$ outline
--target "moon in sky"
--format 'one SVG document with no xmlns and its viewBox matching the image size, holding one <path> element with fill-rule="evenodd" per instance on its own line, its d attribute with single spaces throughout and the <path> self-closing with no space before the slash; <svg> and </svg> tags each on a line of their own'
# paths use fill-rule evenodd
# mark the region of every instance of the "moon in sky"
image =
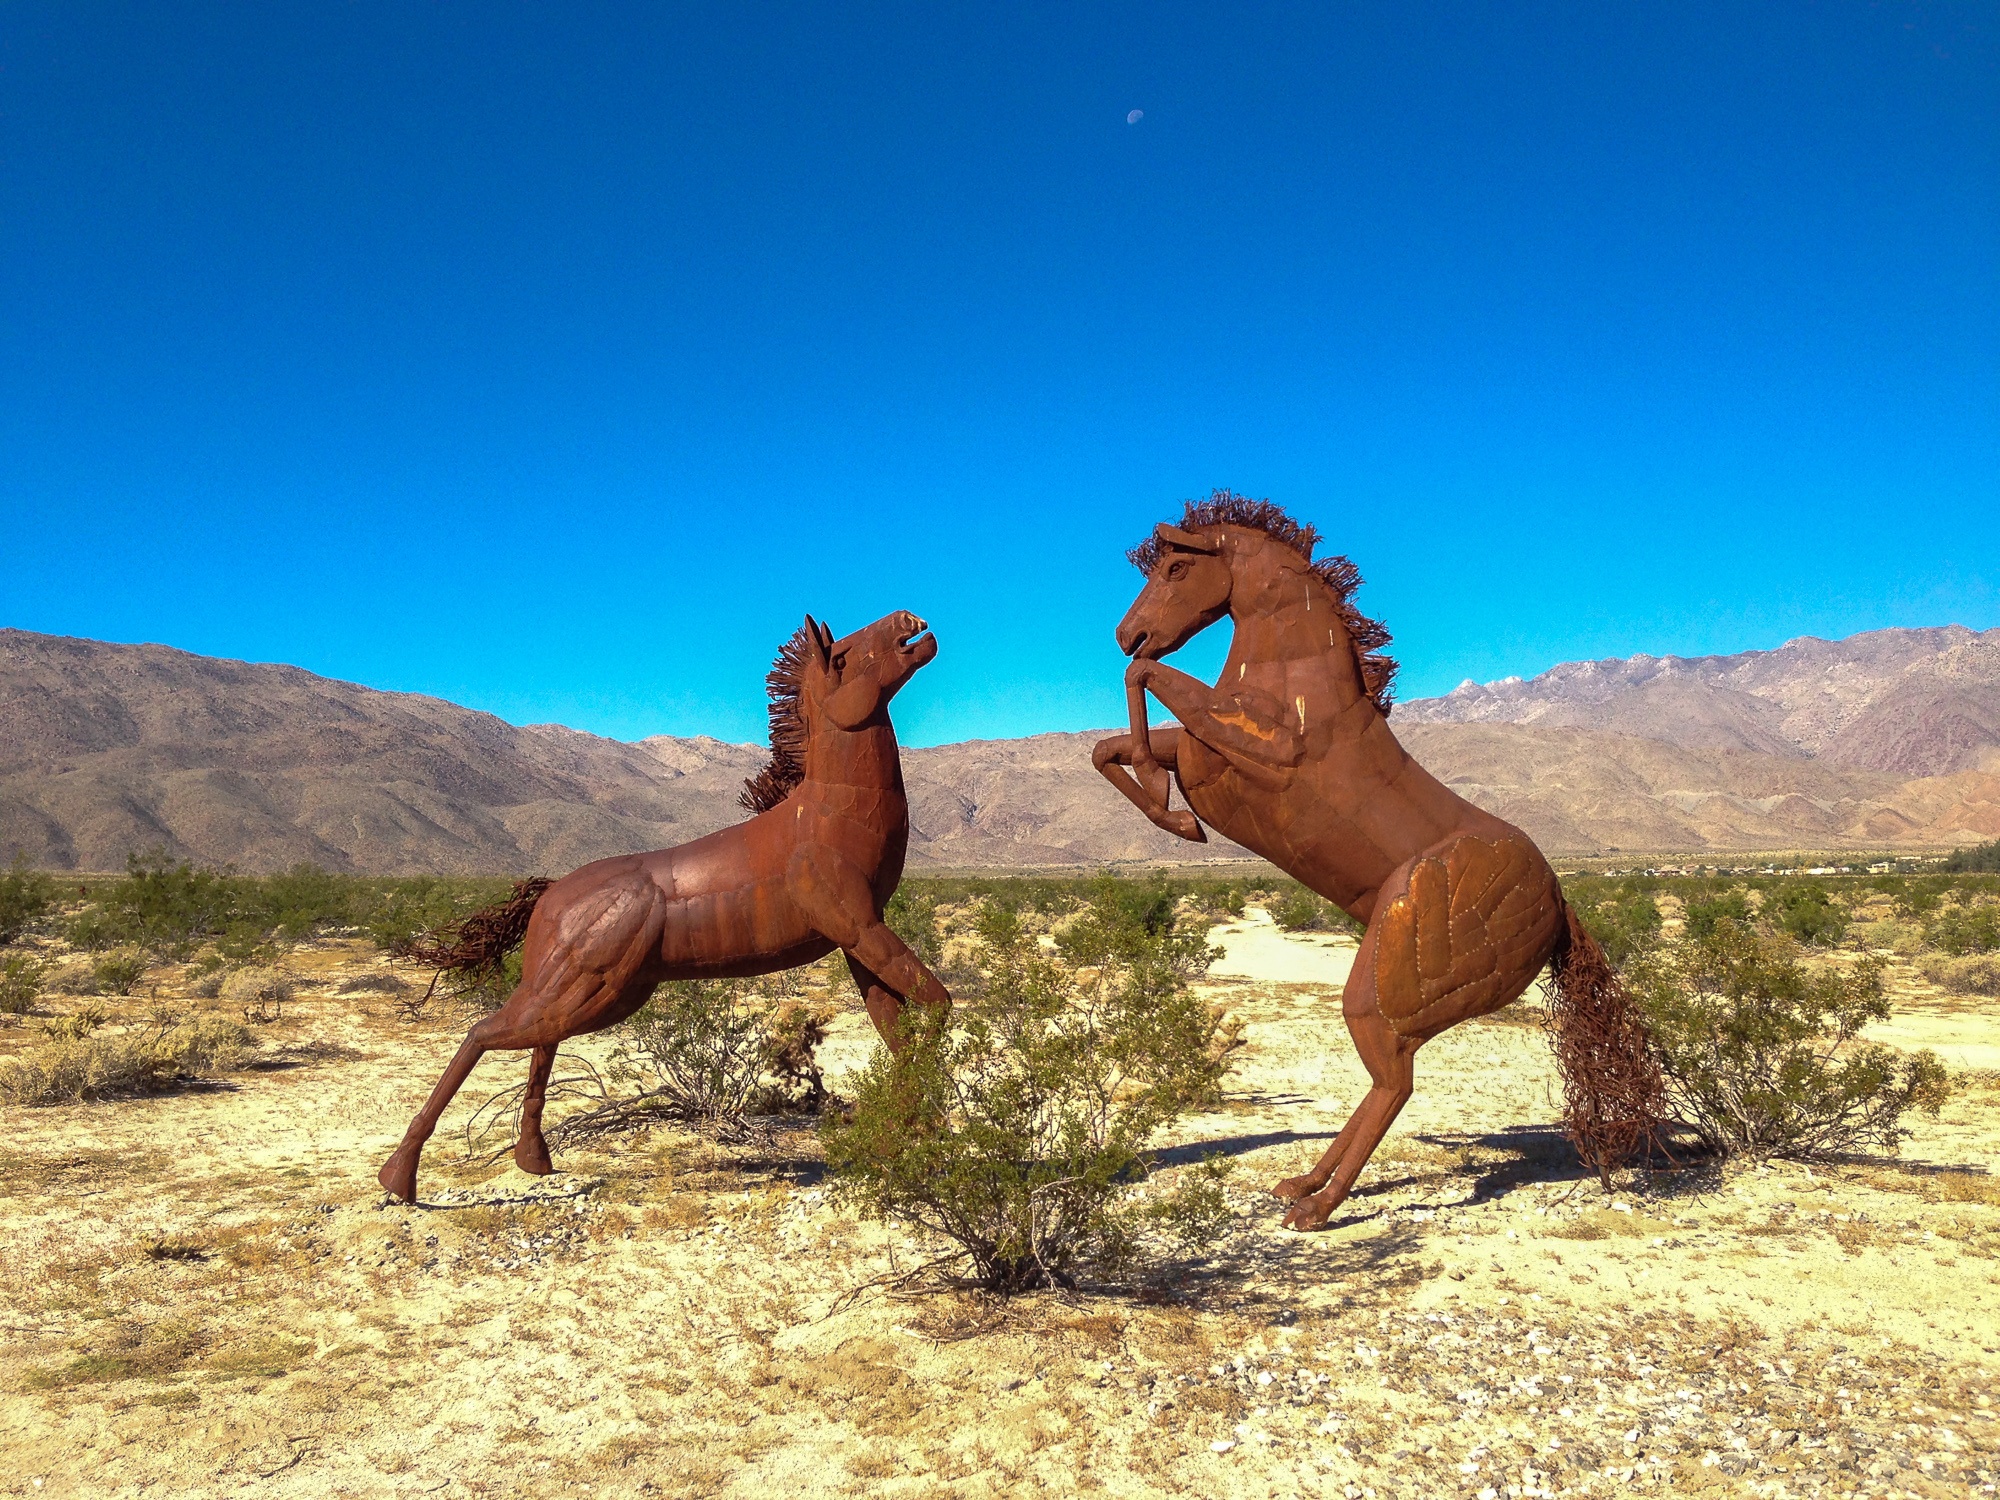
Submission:
<svg viewBox="0 0 2000 1500">
<path fill-rule="evenodd" d="M 1143 110 L 1137 109 L 1132 109 L 1126 117 L 1126 121 L 1129 125 L 1138 123 L 1143 117 Z"/>
</svg>

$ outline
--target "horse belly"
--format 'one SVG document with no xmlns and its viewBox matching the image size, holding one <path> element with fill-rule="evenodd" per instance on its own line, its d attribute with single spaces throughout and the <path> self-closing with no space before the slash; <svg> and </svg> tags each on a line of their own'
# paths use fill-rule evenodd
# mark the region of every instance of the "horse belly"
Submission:
<svg viewBox="0 0 2000 1500">
<path fill-rule="evenodd" d="M 690 977 L 697 974 L 740 975 L 767 973 L 812 959 L 827 951 L 827 944 L 812 952 L 817 933 L 786 892 L 782 879 L 766 879 L 715 889 L 675 892 L 669 900 L 659 954 L 671 977 Z"/>
</svg>

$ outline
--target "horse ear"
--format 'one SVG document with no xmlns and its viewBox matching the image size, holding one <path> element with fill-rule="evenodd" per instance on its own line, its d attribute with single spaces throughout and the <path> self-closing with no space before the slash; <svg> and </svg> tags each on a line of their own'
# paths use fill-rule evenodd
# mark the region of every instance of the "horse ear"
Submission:
<svg viewBox="0 0 2000 1500">
<path fill-rule="evenodd" d="M 808 613 L 804 621 L 808 644 L 819 667 L 823 669 L 828 668 L 831 635 Z"/>
<path fill-rule="evenodd" d="M 1217 553 L 1219 548 L 1200 535 L 1163 522 L 1156 526 L 1155 535 L 1164 546 L 1211 555 Z"/>
</svg>

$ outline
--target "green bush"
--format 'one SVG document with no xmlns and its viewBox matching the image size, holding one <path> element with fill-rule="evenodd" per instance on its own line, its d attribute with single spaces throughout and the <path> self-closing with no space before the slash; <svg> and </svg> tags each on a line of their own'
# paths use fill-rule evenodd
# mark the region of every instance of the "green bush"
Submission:
<svg viewBox="0 0 2000 1500">
<path fill-rule="evenodd" d="M 1862 1028 L 1889 1016 L 1881 960 L 1866 959 L 1846 970 L 1804 964 L 1795 940 L 1723 922 L 1708 935 L 1657 952 L 1627 971 L 1627 979 L 1644 1006 L 1671 1103 L 1680 1121 L 1717 1152 L 1806 1158 L 1872 1145 L 1893 1151 L 1907 1132 L 1899 1122 L 1910 1108 L 1935 1113 L 1950 1091 L 1944 1067 L 1931 1051 L 1904 1056 L 1885 1046 L 1858 1041 Z"/>
<path fill-rule="evenodd" d="M 120 996 L 128 995 L 149 966 L 145 955 L 137 952 L 121 951 L 102 957 L 91 966 L 90 975 L 93 994 Z"/>
<path fill-rule="evenodd" d="M 939 901 L 934 893 L 917 888 L 907 881 L 891 898 L 884 910 L 884 920 L 922 962 L 936 973 L 942 966 L 944 943 L 939 918 Z"/>
<path fill-rule="evenodd" d="M 1989 843 L 1968 849 L 1955 850 L 1940 863 L 1939 869 L 1951 872 L 2000 872 L 2000 839 Z"/>
<path fill-rule="evenodd" d="M 1817 881 L 1791 880 L 1783 883 L 1764 900 L 1764 916 L 1778 930 L 1804 944 L 1825 947 L 1837 945 L 1846 935 L 1848 917 L 1845 908 L 1835 901 L 1828 889 Z"/>
<path fill-rule="evenodd" d="M 1924 928 L 1924 940 L 1927 945 L 1954 957 L 2000 950 L 2000 906 L 1960 904 L 1942 909 Z"/>
<path fill-rule="evenodd" d="M 190 1019 L 164 1018 L 149 1035 L 100 1037 L 81 1027 L 50 1027 L 50 1040 L 26 1053 L 0 1063 L 0 1101 L 24 1106 L 45 1106 L 157 1092 L 197 1079 L 241 1069 L 255 1051 L 252 1037 L 240 1023 L 205 1014 Z"/>
<path fill-rule="evenodd" d="M 1906 918 L 1921 919 L 1935 912 L 1947 894 L 1953 890 L 1953 884 L 1949 879 L 1935 876 L 1908 880 L 1895 895 L 1897 912 Z"/>
<path fill-rule="evenodd" d="M 0 1014 L 18 1016 L 31 1014 L 39 998 L 47 971 L 45 965 L 24 955 L 11 955 L 0 959 Z"/>
<path fill-rule="evenodd" d="M 1702 896 L 1691 895 L 1684 901 L 1684 927 L 1686 937 L 1699 939 L 1710 937 L 1720 922 L 1748 923 L 1752 914 L 1746 892 L 1734 887 L 1713 894 Z"/>
<path fill-rule="evenodd" d="M 687 1120 L 713 1123 L 739 1120 L 747 1113 L 763 1072 L 764 1015 L 751 1001 L 749 986 L 742 980 L 722 979 L 665 982 L 624 1026 L 624 1038 L 616 1050 L 608 1073 L 616 1081 L 633 1083 L 659 1099 L 666 1112 Z"/>
<path fill-rule="evenodd" d="M 644 1007 L 622 1026 L 607 1073 L 612 1082 L 637 1086 L 638 1095 L 606 1096 L 607 1104 L 626 1111 L 642 1099 L 649 1110 L 710 1128 L 732 1129 L 749 1116 L 817 1109 L 826 1096 L 816 1053 L 836 1012 L 829 1006 L 809 1004 L 796 998 L 770 998 L 771 978 L 676 981 L 661 984 Z"/>
<path fill-rule="evenodd" d="M 1289 932 L 1330 931 L 1358 934 L 1361 926 L 1337 906 L 1301 884 L 1293 882 L 1279 891 L 1270 902 L 1267 909 L 1276 925 Z"/>
<path fill-rule="evenodd" d="M 1186 1172 L 1181 1189 L 1163 1202 L 1142 1204 L 1133 1190 L 1149 1169 L 1148 1142 L 1185 1111 L 1216 1098 L 1239 1032 L 1197 998 L 1189 982 L 1214 956 L 1200 933 L 1178 932 L 1171 911 L 1125 886 L 1093 886 L 1089 906 L 1048 951 L 1025 929 L 1016 912 L 992 903 L 978 921 L 984 976 L 981 998 L 948 1014 L 920 1008 L 905 1012 L 906 1044 L 895 1056 L 879 1048 L 858 1084 L 851 1113 L 823 1122 L 822 1135 L 839 1192 L 864 1213 L 925 1231 L 947 1243 L 946 1261 L 968 1266 L 977 1282 L 1001 1293 L 1072 1284 L 1084 1273 L 1117 1274 L 1131 1268 L 1154 1233 L 1195 1248 L 1218 1229 L 1224 1210 L 1213 1166 Z"/>
<path fill-rule="evenodd" d="M 1594 882 L 1565 888 L 1565 895 L 1585 926 L 1614 966 L 1621 967 L 1654 948 L 1662 925 L 1662 915 L 1651 893 L 1629 885 L 1600 885 Z"/>
<path fill-rule="evenodd" d="M 129 855 L 125 879 L 100 890 L 91 904 L 70 923 L 68 937 L 73 946 L 93 952 L 123 946 L 137 946 L 163 960 L 186 960 L 204 940 L 225 929 L 235 910 L 235 895 L 229 877 L 222 871 L 197 868 L 186 861 L 172 862 L 161 849 Z"/>
<path fill-rule="evenodd" d="M 54 883 L 50 878 L 28 867 L 24 856 L 17 855 L 10 869 L 0 876 L 0 945 L 11 943 L 40 922 L 53 907 L 55 899 Z"/>
</svg>

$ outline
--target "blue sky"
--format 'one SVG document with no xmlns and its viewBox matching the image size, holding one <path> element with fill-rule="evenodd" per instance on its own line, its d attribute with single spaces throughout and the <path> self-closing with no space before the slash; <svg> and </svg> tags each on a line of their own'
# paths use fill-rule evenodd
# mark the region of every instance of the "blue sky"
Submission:
<svg viewBox="0 0 2000 1500">
<path fill-rule="evenodd" d="M 934 622 L 943 652 L 898 703 L 910 743 L 1104 725 L 1122 717 L 1113 626 L 1139 584 L 1121 553 L 1183 498 L 1222 485 L 1285 503 L 1360 564 L 1413 696 L 1584 656 L 1731 651 L 1896 624 L 2000 621 L 2000 4 L 1087 6 L 92 5 L 0 4 L 0 624 L 269 661 L 607 733 L 760 736 L 763 667 L 806 609 L 846 630 L 899 606 Z M 1218 662 L 1219 630 L 1185 664 Z"/>
</svg>

